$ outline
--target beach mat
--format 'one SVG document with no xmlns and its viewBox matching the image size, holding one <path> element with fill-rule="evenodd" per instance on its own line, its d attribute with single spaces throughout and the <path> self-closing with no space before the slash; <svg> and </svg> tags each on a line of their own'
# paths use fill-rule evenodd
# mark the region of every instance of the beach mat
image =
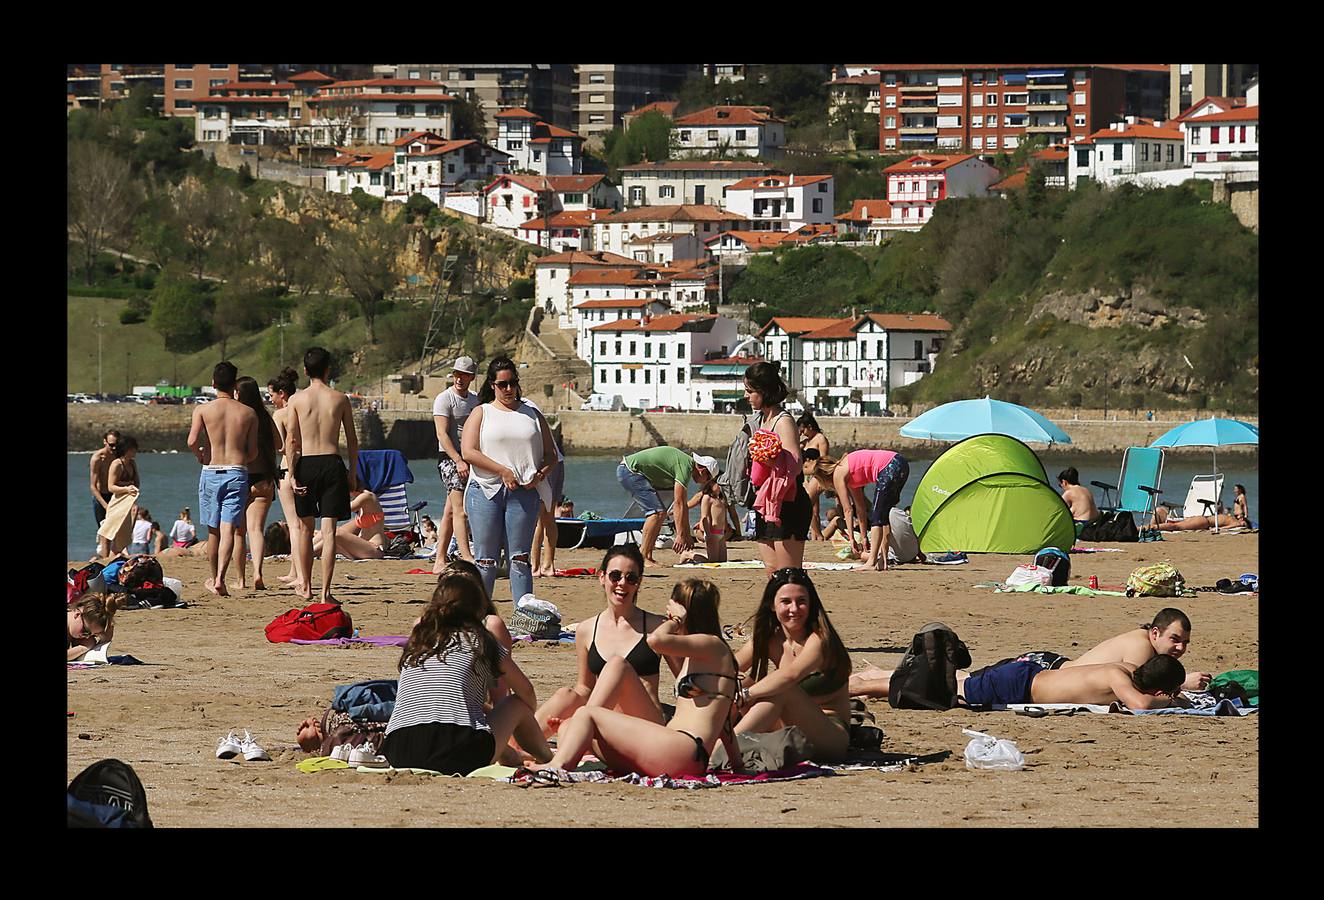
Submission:
<svg viewBox="0 0 1324 900">
<path fill-rule="evenodd" d="M 1150 715 L 1154 714 L 1210 716 L 1220 717 L 1245 716 L 1255 711 L 1257 707 L 1243 707 L 1239 700 L 1216 699 L 1208 691 L 1182 691 L 1183 698 L 1193 704 L 1191 708 L 1173 707 L 1148 710 L 1130 710 L 1117 701 L 1110 705 L 1071 703 L 1019 704 L 992 704 L 993 711 L 1012 711 L 1020 715 L 1035 717 L 1058 715 L 1070 715 L 1078 713 L 1097 714 Z"/>
<path fill-rule="evenodd" d="M 591 768 L 567 772 L 555 772 L 554 781 L 562 784 L 585 783 L 621 783 L 652 788 L 691 789 L 715 788 L 731 785 L 772 783 L 836 775 L 833 769 L 807 762 L 802 762 L 793 767 L 750 775 L 740 775 L 724 772 L 708 772 L 703 775 L 681 776 L 649 776 L 638 773 L 616 774 L 601 769 L 599 764 L 590 764 Z M 518 772 L 505 780 L 522 785 L 532 785 L 538 780 L 532 773 Z"/>
</svg>

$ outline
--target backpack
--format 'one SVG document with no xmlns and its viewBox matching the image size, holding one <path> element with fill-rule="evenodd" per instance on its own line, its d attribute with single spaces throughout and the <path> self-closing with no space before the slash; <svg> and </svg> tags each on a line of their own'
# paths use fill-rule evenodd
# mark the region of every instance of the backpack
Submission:
<svg viewBox="0 0 1324 900">
<path fill-rule="evenodd" d="M 754 430 L 749 417 L 742 417 L 742 427 L 729 446 L 724 467 L 717 480 L 723 491 L 739 505 L 748 509 L 754 505 L 756 493 L 751 480 L 749 447 L 751 436 Z"/>
<path fill-rule="evenodd" d="M 382 550 L 383 556 L 387 558 L 405 558 L 413 554 L 413 546 L 405 532 L 394 535 L 387 541 Z"/>
<path fill-rule="evenodd" d="M 1243 704 L 1249 706 L 1258 706 L 1258 670 L 1232 670 L 1220 674 L 1211 680 L 1208 690 L 1217 696 L 1225 696 L 1231 698 L 1239 696 L 1243 698 Z"/>
<path fill-rule="evenodd" d="M 349 614 L 341 609 L 340 604 L 328 603 L 314 603 L 302 609 L 292 609 L 276 617 L 265 628 L 266 637 L 271 643 L 288 642 L 295 639 L 304 640 L 318 640 L 351 637 L 353 632 L 352 620 Z"/>
<path fill-rule="evenodd" d="M 120 568 L 118 580 L 122 590 L 131 592 L 144 587 L 162 587 L 164 583 L 164 575 L 159 561 L 153 557 L 145 555 L 135 555 L 127 559 Z"/>
<path fill-rule="evenodd" d="M 956 683 L 956 670 L 970 667 L 971 659 L 967 646 L 948 625 L 938 622 L 927 624 L 913 636 L 910 647 L 893 673 L 889 685 L 889 703 L 893 708 L 947 710 L 957 706 Z"/>
<path fill-rule="evenodd" d="M 68 803 L 68 825 L 74 827 L 153 827 L 147 808 L 147 797 L 141 781 L 130 766 L 116 759 L 106 759 L 93 764 L 77 775 L 69 785 L 67 792 L 73 800 Z"/>
<path fill-rule="evenodd" d="M 104 593 L 106 589 L 105 579 L 102 575 L 104 567 L 100 562 L 92 562 L 81 568 L 68 570 L 67 602 L 72 603 L 89 593 Z"/>
<path fill-rule="evenodd" d="M 1065 586 L 1069 580 L 1071 567 L 1069 555 L 1056 547 L 1045 547 L 1036 554 L 1034 561 L 1035 566 L 1047 569 L 1051 572 L 1050 586 Z"/>
<path fill-rule="evenodd" d="M 1123 510 L 1104 513 L 1098 518 L 1086 525 L 1082 530 L 1079 539 L 1083 541 L 1118 542 L 1139 542 L 1139 533 L 1131 513 Z"/>
<path fill-rule="evenodd" d="M 1180 573 L 1169 561 L 1137 568 L 1128 578 L 1126 589 L 1127 596 L 1177 597 L 1186 594 L 1185 580 Z"/>
</svg>

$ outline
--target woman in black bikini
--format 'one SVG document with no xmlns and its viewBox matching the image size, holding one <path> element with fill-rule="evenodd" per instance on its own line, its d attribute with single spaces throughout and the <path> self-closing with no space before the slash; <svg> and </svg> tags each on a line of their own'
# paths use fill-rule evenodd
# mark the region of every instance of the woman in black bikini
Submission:
<svg viewBox="0 0 1324 900">
<path fill-rule="evenodd" d="M 608 550 L 600 567 L 598 577 L 607 601 L 607 609 L 591 619 L 579 623 L 576 630 L 578 678 L 574 687 L 559 689 L 537 710 L 536 718 L 546 734 L 551 734 L 589 699 L 600 679 L 608 676 L 623 683 L 613 691 L 615 710 L 662 725 L 664 719 L 658 692 L 660 658 L 645 639 L 665 620 L 663 616 L 645 611 L 636 605 L 639 584 L 644 570 L 642 556 L 635 545 L 617 545 Z"/>
<path fill-rule="evenodd" d="M 766 587 L 753 624 L 753 638 L 735 654 L 746 689 L 742 689 L 735 704 L 743 715 L 734 729 L 738 733 L 767 732 L 791 725 L 799 726 L 814 746 L 814 761 L 826 763 L 843 760 L 849 747 L 849 679 L 851 668 L 849 655 L 827 616 L 808 573 L 798 567 L 775 571 Z"/>
<path fill-rule="evenodd" d="M 579 709 L 560 729 L 558 750 L 550 762 L 530 769 L 573 769 L 592 746 L 613 771 L 658 775 L 691 775 L 706 772 L 712 750 L 721 738 L 732 761 L 741 759 L 729 723 L 732 700 L 736 691 L 735 659 L 722 636 L 718 608 L 721 594 L 709 580 L 689 579 L 675 586 L 667 608 L 668 617 L 646 637 L 647 646 L 656 654 L 684 660 L 678 673 L 675 713 L 667 726 L 596 704 L 599 699 L 609 704 L 614 694 L 628 689 L 629 677 L 614 683 L 609 669 L 598 680 L 588 704 Z"/>
</svg>

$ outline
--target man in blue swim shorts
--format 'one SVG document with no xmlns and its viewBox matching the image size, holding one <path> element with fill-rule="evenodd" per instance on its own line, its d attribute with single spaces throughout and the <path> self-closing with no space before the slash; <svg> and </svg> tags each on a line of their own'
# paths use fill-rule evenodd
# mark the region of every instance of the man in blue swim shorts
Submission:
<svg viewBox="0 0 1324 900">
<path fill-rule="evenodd" d="M 1119 702 L 1129 709 L 1153 709 L 1174 705 L 1186 676 L 1184 668 L 1175 658 L 1166 655 L 1155 657 L 1138 668 L 1122 663 L 1087 665 L 1048 671 L 1034 662 L 1014 660 L 969 673 L 957 671 L 957 693 L 973 706 L 1036 703 L 1075 703 L 1105 705 Z"/>
<path fill-rule="evenodd" d="M 249 488 L 247 463 L 257 457 L 257 418 L 254 411 L 233 397 L 238 370 L 232 363 L 223 361 L 213 369 L 213 385 L 218 393 L 215 400 L 199 406 L 194 411 L 187 443 L 203 467 L 199 481 L 200 522 L 208 528 L 207 549 L 210 579 L 204 582 L 204 588 L 219 596 L 229 596 L 224 581 L 237 533 L 244 528 Z"/>
</svg>

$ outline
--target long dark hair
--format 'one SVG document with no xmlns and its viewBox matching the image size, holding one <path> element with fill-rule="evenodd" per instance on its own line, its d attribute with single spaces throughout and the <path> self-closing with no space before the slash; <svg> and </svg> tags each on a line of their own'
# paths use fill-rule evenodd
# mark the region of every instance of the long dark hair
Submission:
<svg viewBox="0 0 1324 900">
<path fill-rule="evenodd" d="M 499 356 L 492 359 L 487 368 L 485 378 L 482 386 L 478 393 L 479 403 L 484 404 L 493 402 L 495 398 L 495 390 L 493 383 L 498 373 L 504 371 L 510 371 L 517 382 L 515 391 L 517 399 L 522 399 L 522 392 L 518 384 L 518 368 L 512 359 L 507 356 Z"/>
<path fill-rule="evenodd" d="M 688 578 L 678 583 L 673 587 L 671 598 L 687 609 L 684 624 L 685 633 L 692 635 L 699 634 L 708 634 L 723 638 L 719 613 L 720 591 L 714 583 L 706 579 Z"/>
<path fill-rule="evenodd" d="M 464 575 L 455 574 L 441 577 L 429 605 L 412 631 L 399 659 L 398 668 L 422 666 L 429 657 L 435 656 L 444 661 L 446 652 L 455 638 L 466 633 L 477 651 L 474 658 L 474 669 L 482 673 L 489 686 L 494 685 L 501 672 L 501 648 L 497 641 L 483 626 L 482 619 L 486 601 L 483 591 Z"/>
<path fill-rule="evenodd" d="M 784 568 L 773 573 L 766 586 L 759 606 L 754 616 L 753 633 L 754 659 L 750 670 L 755 681 L 762 679 L 768 673 L 769 661 L 768 648 L 773 636 L 780 627 L 774 607 L 775 599 L 780 588 L 788 584 L 803 586 L 808 594 L 810 610 L 806 623 L 808 629 L 819 636 L 825 648 L 822 670 L 830 681 L 849 678 L 850 664 L 849 655 L 829 619 L 810 576 L 802 568 Z"/>
<path fill-rule="evenodd" d="M 275 424 L 262 399 L 258 384 L 252 376 L 242 376 L 237 379 L 235 386 L 236 398 L 255 412 L 258 422 L 258 472 L 274 475 L 276 471 L 276 459 L 274 446 L 275 436 Z"/>
<path fill-rule="evenodd" d="M 486 603 L 483 612 L 484 616 L 488 615 L 499 614 L 498 610 L 487 593 L 480 571 L 476 564 L 462 558 L 457 558 L 446 563 L 438 577 L 438 585 L 445 576 L 456 575 L 470 579 L 482 590 Z"/>
<path fill-rule="evenodd" d="M 744 373 L 744 380 L 748 386 L 762 396 L 762 409 L 781 405 L 788 395 L 790 389 L 779 374 L 780 363 L 764 361 L 750 365 Z"/>
</svg>

